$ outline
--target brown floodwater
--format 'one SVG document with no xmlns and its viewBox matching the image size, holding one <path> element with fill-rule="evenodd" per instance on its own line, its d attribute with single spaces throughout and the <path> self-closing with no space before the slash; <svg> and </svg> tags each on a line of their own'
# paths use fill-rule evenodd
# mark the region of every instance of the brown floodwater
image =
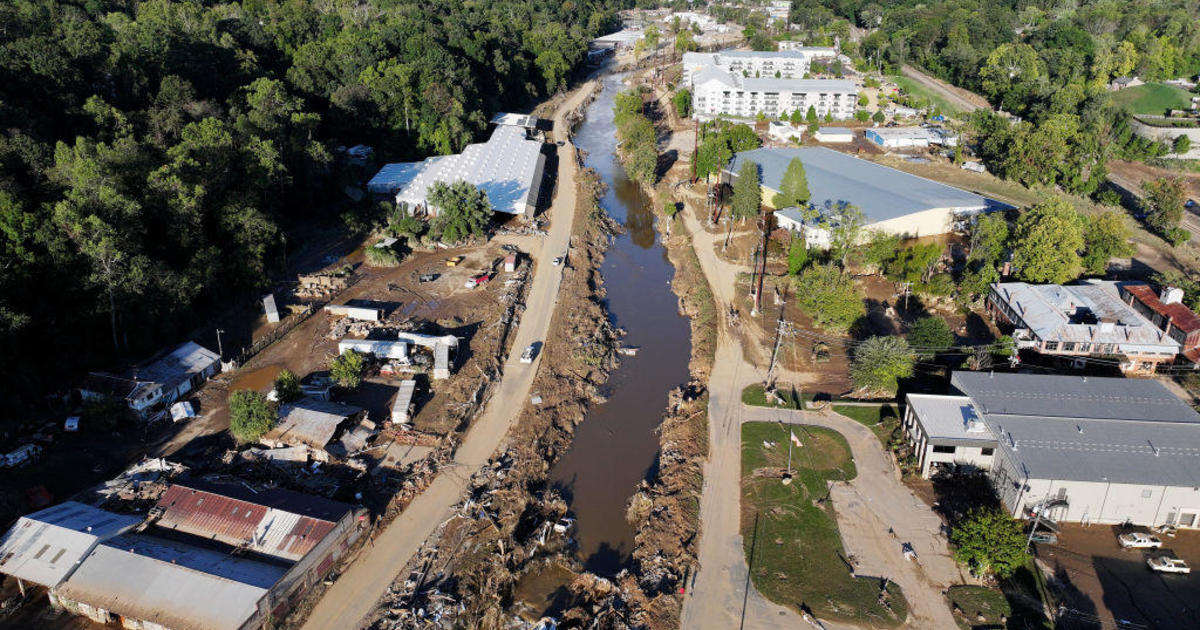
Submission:
<svg viewBox="0 0 1200 630">
<path fill-rule="evenodd" d="M 601 267 L 607 292 L 606 303 L 614 324 L 628 332 L 623 342 L 641 349 L 635 357 L 625 357 L 606 385 L 608 401 L 592 408 L 576 431 L 571 448 L 551 471 L 552 480 L 561 488 L 578 523 L 575 532 L 579 554 L 587 569 L 601 575 L 613 576 L 627 565 L 633 544 L 634 529 L 625 520 L 626 505 L 640 481 L 655 476 L 658 452 L 658 437 L 655 431 L 665 411 L 669 390 L 687 382 L 690 351 L 689 321 L 678 313 L 678 303 L 668 284 L 675 273 L 656 232 L 649 199 L 626 176 L 614 156 L 616 142 L 612 108 L 614 94 L 623 89 L 623 74 L 605 77 L 602 93 L 589 107 L 575 137 L 575 144 L 586 153 L 585 165 L 598 171 L 608 188 L 600 202 L 604 210 L 627 228 L 625 233 L 615 238 Z"/>
</svg>

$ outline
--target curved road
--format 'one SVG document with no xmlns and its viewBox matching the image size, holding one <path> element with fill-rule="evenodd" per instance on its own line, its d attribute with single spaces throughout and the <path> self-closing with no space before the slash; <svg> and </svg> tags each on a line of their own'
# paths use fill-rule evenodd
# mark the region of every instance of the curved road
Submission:
<svg viewBox="0 0 1200 630">
<path fill-rule="evenodd" d="M 723 316 L 709 390 L 710 456 L 705 463 L 697 573 L 684 601 L 681 627 L 693 630 L 763 629 L 811 627 L 796 611 L 768 601 L 749 584 L 740 528 L 741 452 L 740 423 L 748 421 L 776 421 L 824 426 L 839 431 L 847 438 L 859 473 L 855 480 L 834 485 L 832 497 L 847 550 L 857 556 L 862 574 L 887 576 L 900 585 L 911 608 L 907 626 L 926 630 L 957 627 L 940 593 L 949 585 L 963 581 L 949 555 L 945 539 L 938 532 L 941 520 L 901 483 L 899 473 L 871 430 L 841 415 L 744 407 L 740 401 L 742 387 L 765 379 L 765 371 L 744 360 L 740 342 L 731 334 Z M 702 268 L 718 302 L 718 311 L 725 314 L 733 299 L 734 282 L 742 267 L 719 259 L 713 248 L 722 236 L 706 233 L 689 208 L 682 213 Z M 921 563 L 903 561 L 899 549 L 901 539 L 914 544 Z M 824 621 L 823 627 L 831 630 L 855 627 Z"/>
<path fill-rule="evenodd" d="M 425 491 L 416 497 L 405 510 L 376 537 L 368 551 L 364 551 L 326 592 L 305 621 L 303 630 L 341 630 L 360 627 L 376 607 L 398 574 L 439 525 L 453 514 L 453 507 L 461 500 L 471 476 L 502 445 L 510 427 L 518 420 L 528 398 L 540 358 L 532 366 L 519 363 L 519 352 L 510 352 L 504 367 L 500 384 L 481 415 L 471 427 L 456 453 L 453 464 L 442 471 Z M 566 143 L 558 148 L 557 186 L 550 211 L 551 226 L 538 254 L 533 283 L 512 345 L 514 349 L 545 340 L 556 305 L 563 268 L 550 262 L 567 249 L 572 231 L 576 197 L 576 150 L 566 132 L 565 115 L 591 94 L 595 82 L 588 81 L 573 92 L 556 111 L 554 119 L 555 136 Z"/>
</svg>

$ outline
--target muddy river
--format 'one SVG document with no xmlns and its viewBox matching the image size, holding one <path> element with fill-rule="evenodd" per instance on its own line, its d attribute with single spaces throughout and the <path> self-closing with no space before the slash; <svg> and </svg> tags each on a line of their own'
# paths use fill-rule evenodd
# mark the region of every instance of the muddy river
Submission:
<svg viewBox="0 0 1200 630">
<path fill-rule="evenodd" d="M 614 575 L 627 563 L 632 550 L 634 530 L 625 520 L 626 503 L 640 480 L 654 475 L 659 441 L 654 429 L 660 423 L 670 389 L 687 382 L 690 342 L 688 321 L 677 312 L 677 299 L 668 286 L 674 272 L 656 232 L 649 201 L 627 177 L 614 156 L 616 141 L 612 107 L 614 94 L 623 89 L 622 75 L 605 77 L 602 93 L 588 108 L 584 122 L 576 129 L 575 144 L 586 153 L 585 164 L 598 172 L 608 187 L 600 206 L 627 229 L 611 245 L 601 269 L 607 291 L 607 305 L 614 324 L 628 332 L 623 342 L 640 349 L 635 357 L 626 357 L 607 383 L 608 402 L 593 407 L 576 432 L 572 447 L 552 470 L 552 478 L 563 490 L 577 519 L 576 536 L 581 557 L 587 569 L 601 575 Z"/>
</svg>

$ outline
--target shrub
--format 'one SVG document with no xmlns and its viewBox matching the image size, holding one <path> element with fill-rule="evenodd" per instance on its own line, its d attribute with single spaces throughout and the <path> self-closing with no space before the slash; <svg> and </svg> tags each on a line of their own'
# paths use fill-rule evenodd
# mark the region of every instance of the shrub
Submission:
<svg viewBox="0 0 1200 630">
<path fill-rule="evenodd" d="M 365 357 L 356 351 L 350 350 L 334 358 L 330 365 L 330 377 L 341 386 L 350 389 L 356 388 L 361 382 L 366 365 Z"/>
<path fill-rule="evenodd" d="M 903 338 L 891 336 L 878 336 L 869 338 L 859 346 L 854 355 L 850 370 L 851 378 L 857 390 L 871 395 L 883 393 L 894 396 L 899 388 L 899 379 L 910 377 L 913 371 L 914 357 L 909 345 Z"/>
<path fill-rule="evenodd" d="M 276 411 L 264 395 L 259 392 L 251 390 L 238 390 L 231 393 L 229 399 L 230 421 L 230 430 L 235 439 L 240 443 L 250 443 L 256 441 L 274 426 L 276 418 Z"/>
<path fill-rule="evenodd" d="M 276 378 L 274 384 L 274 389 L 281 403 L 290 402 L 299 398 L 302 396 L 300 382 L 296 374 L 287 369 L 283 369 Z"/>
</svg>

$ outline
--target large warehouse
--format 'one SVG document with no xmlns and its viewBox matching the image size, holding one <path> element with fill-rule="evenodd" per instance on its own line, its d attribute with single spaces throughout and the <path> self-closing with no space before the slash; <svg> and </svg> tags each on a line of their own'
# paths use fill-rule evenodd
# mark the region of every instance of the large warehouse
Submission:
<svg viewBox="0 0 1200 630">
<path fill-rule="evenodd" d="M 485 192 L 495 212 L 523 215 L 531 219 L 535 211 L 544 174 L 545 158 L 542 152 L 543 142 L 532 137 L 538 121 L 534 117 L 510 114 L 499 114 L 491 121 L 496 127 L 487 142 L 468 145 L 462 153 L 428 158 L 422 162 L 387 164 L 368 184 L 368 191 L 380 195 L 394 195 L 397 203 L 404 203 L 411 209 L 436 214 L 437 209 L 430 206 L 427 195 L 435 182 L 451 183 L 461 180 L 473 184 Z"/>
<path fill-rule="evenodd" d="M 722 182 L 733 182 L 743 162 L 749 159 L 758 165 L 764 205 L 774 208 L 773 198 L 779 190 L 783 176 L 792 159 L 799 158 L 804 165 L 811 194 L 810 204 L 818 208 L 822 215 L 834 216 L 846 205 L 856 206 L 863 214 L 866 227 L 913 237 L 941 234 L 953 231 L 960 220 L 971 215 L 1008 207 L 1003 204 L 978 195 L 826 148 L 805 147 L 801 148 L 764 148 L 738 153 L 722 174 Z"/>
<path fill-rule="evenodd" d="M 996 444 L 990 477 L 1000 499 L 1014 517 L 1027 517 L 1035 510 L 1054 520 L 1095 524 L 1173 525 L 1184 528 L 1200 528 L 1200 415 L 1156 380 L 978 372 L 955 372 L 950 383 L 969 399 L 975 411 L 984 421 Z"/>
</svg>

